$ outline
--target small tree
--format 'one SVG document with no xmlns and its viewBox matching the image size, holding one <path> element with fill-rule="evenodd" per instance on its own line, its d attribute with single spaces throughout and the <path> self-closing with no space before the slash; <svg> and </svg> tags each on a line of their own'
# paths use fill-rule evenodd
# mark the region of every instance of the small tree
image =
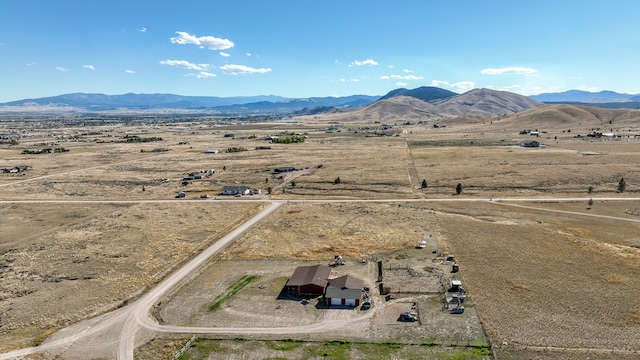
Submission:
<svg viewBox="0 0 640 360">
<path fill-rule="evenodd" d="M 456 194 L 459 195 L 460 195 L 462 191 L 462 187 L 461 183 L 458 183 L 456 187 Z"/>
<path fill-rule="evenodd" d="M 226 166 L 223 166 L 223 171 L 226 171 Z"/>
<path fill-rule="evenodd" d="M 294 181 L 292 181 L 291 184 L 292 187 L 295 187 L 296 186 L 296 182 Z"/>
<path fill-rule="evenodd" d="M 269 181 L 268 177 L 265 178 L 265 183 L 268 183 Z"/>
<path fill-rule="evenodd" d="M 341 181 L 340 177 L 338 177 L 334 180 L 334 184 L 340 184 L 341 182 Z"/>
<path fill-rule="evenodd" d="M 593 201 L 591 197 L 588 202 L 588 209 L 592 209 L 591 208 L 593 204 Z"/>
<path fill-rule="evenodd" d="M 593 191 L 593 187 L 591 186 L 589 186 L 588 190 L 588 194 L 591 194 Z"/>
<path fill-rule="evenodd" d="M 624 179 L 625 178 L 621 178 L 618 184 L 618 192 L 621 193 L 625 191 L 626 187 L 626 183 Z"/>
<path fill-rule="evenodd" d="M 426 179 L 423 179 L 421 184 L 421 188 L 427 188 L 427 183 Z"/>
</svg>

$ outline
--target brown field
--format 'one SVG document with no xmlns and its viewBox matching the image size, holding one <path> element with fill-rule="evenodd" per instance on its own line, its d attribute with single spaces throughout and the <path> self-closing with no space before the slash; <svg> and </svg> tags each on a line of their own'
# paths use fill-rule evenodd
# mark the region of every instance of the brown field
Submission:
<svg viewBox="0 0 640 360">
<path fill-rule="evenodd" d="M 259 205 L 251 203 L 229 204 L 162 203 L 158 204 L 42 204 L 8 204 L 1 208 L 3 240 L 0 244 L 0 343 L 0 351 L 37 342 L 56 329 L 92 315 L 116 308 L 129 299 L 134 298 L 204 246 L 210 243 L 258 210 Z"/>
<path fill-rule="evenodd" d="M 260 209 L 258 202 L 222 202 L 215 200 L 224 185 L 242 185 L 274 191 L 250 199 L 279 199 L 292 201 L 227 249 L 218 261 L 273 262 L 277 267 L 286 262 L 329 261 L 336 252 L 353 261 L 378 258 L 415 245 L 420 238 L 433 234 L 442 253 L 456 253 L 463 277 L 483 327 L 497 354 L 506 358 L 561 358 L 557 352 L 566 350 L 580 358 L 581 352 L 615 350 L 622 359 L 640 353 L 640 308 L 635 294 L 640 294 L 638 225 L 640 202 L 601 202 L 598 197 L 636 197 L 640 190 L 638 168 L 630 165 L 640 162 L 640 143 L 629 137 L 617 141 L 573 138 L 575 134 L 586 134 L 598 122 L 586 113 L 584 123 L 564 121 L 564 115 L 553 114 L 563 121 L 553 126 L 549 119 L 537 126 L 547 132 L 538 140 L 547 147 L 527 150 L 514 146 L 527 137 L 517 134 L 521 129 L 534 127 L 516 116 L 490 119 L 474 118 L 452 120 L 445 129 L 434 129 L 430 124 L 404 126 L 389 120 L 393 136 L 376 136 L 370 131 L 380 124 L 343 124 L 341 132 L 326 132 L 327 123 L 314 119 L 301 125 L 285 123 L 238 125 L 199 123 L 34 130 L 17 145 L 0 144 L 0 169 L 24 164 L 34 166 L 25 175 L 0 173 L 0 200 L 13 201 L 2 205 L 0 252 L 0 352 L 40 342 L 56 329 L 121 305 L 161 279 L 165 274 Z M 433 201 L 404 203 L 392 199 L 464 199 L 538 196 L 578 197 L 585 200 L 566 203 L 507 203 Z M 263 138 L 283 131 L 303 133 L 309 136 L 303 144 L 269 144 Z M 308 168 L 309 174 L 295 178 L 295 186 L 272 176 L 273 167 Z M 71 151 L 59 154 L 21 155 L 22 149 L 35 149 L 54 140 Z M 161 142 L 139 143 L 111 142 L 131 133 L 164 138 Z M 217 169 L 211 177 L 183 185 L 181 178 L 191 171 Z M 294 202 L 298 200 L 389 199 L 381 203 Z M 207 193 L 211 198 L 189 203 L 173 198 L 178 191 L 185 191 L 189 200 Z M 617 193 L 618 180 L 624 176 L 628 185 L 624 194 Z M 101 200 L 105 203 L 39 202 L 35 201 Z M 242 146 L 249 151 L 224 154 L 223 149 Z M 98 133 L 60 140 L 61 135 L 90 132 Z M 631 122 L 615 124 L 628 132 L 636 131 Z M 453 196 L 457 182 L 464 187 L 460 197 Z M 219 154 L 204 154 L 206 149 L 219 149 Z M 150 152 L 159 146 L 170 150 L 158 153 Z M 594 205 L 587 211 L 587 199 L 594 198 Z M 254 150 L 267 143 L 272 150 Z M 426 189 L 419 187 L 423 178 L 429 183 Z M 234 133 L 235 138 L 224 138 L 223 133 Z M 133 201 L 129 203 L 108 203 L 119 200 Z"/>
</svg>

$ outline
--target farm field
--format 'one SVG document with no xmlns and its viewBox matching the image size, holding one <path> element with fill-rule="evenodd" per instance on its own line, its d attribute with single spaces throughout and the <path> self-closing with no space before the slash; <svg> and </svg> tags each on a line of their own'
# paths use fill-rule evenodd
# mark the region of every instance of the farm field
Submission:
<svg viewBox="0 0 640 360">
<path fill-rule="evenodd" d="M 394 342 L 409 355 L 421 343 L 456 346 L 444 352 L 452 355 L 462 347 L 491 343 L 498 358 L 561 358 L 562 350 L 577 358 L 592 351 L 610 351 L 625 359 L 640 353 L 640 308 L 633 294 L 640 293 L 638 201 L 602 201 L 597 198 L 637 197 L 638 168 L 628 165 L 640 162 L 640 143 L 629 141 L 597 141 L 577 139 L 560 128 L 548 131 L 545 148 L 520 149 L 518 134 L 500 132 L 497 125 L 479 121 L 435 129 L 425 125 L 392 125 L 392 137 L 369 132 L 378 125 L 343 124 L 340 131 L 326 131 L 327 124 L 312 122 L 301 124 L 278 123 L 242 125 L 195 123 L 148 126 L 99 126 L 34 133 L 16 145 L 0 145 L 0 169 L 26 164 L 33 168 L 20 174 L 0 173 L 1 224 L 4 233 L 0 242 L 0 352 L 40 343 L 57 329 L 130 303 L 186 260 L 259 211 L 267 201 L 285 201 L 285 205 L 231 245 L 188 283 L 175 291 L 155 312 L 161 323 L 186 325 L 267 326 L 307 324 L 337 316 L 353 316 L 355 324 L 321 340 L 351 342 L 353 358 L 366 358 L 366 343 Z M 428 292 L 402 291 L 402 283 L 427 288 L 428 279 L 399 278 L 392 303 L 378 297 L 366 321 L 358 310 L 347 310 L 335 315 L 323 309 L 289 300 L 278 300 L 278 290 L 298 264 L 329 263 L 335 254 L 343 255 L 348 264 L 335 271 L 352 271 L 376 289 L 374 261 L 387 259 L 390 267 L 408 266 L 425 272 L 424 263 L 434 264 L 429 253 L 414 248 L 419 240 L 430 238 L 438 255 L 454 253 L 470 298 L 469 310 L 452 322 L 442 310 L 441 298 Z M 237 293 L 219 312 L 204 312 L 212 298 L 245 274 L 257 274 L 267 289 L 250 286 Z M 230 349 L 207 357 L 213 359 L 236 353 L 240 343 L 259 352 L 270 346 L 253 336 L 240 341 L 210 335 L 198 341 Z M 160 336 L 138 350 L 137 357 L 175 349 L 186 337 Z M 221 189 L 229 184 L 263 190 L 261 194 L 239 198 L 220 197 Z M 306 134 L 305 143 L 271 144 L 264 138 L 286 132 Z M 410 308 L 415 301 L 420 312 L 420 324 L 396 324 L 397 314 Z M 21 154 L 22 149 L 36 149 L 55 140 L 69 152 L 46 154 Z M 306 170 L 293 179 L 274 177 L 272 169 L 285 166 Z M 580 199 L 570 202 L 520 202 L 495 199 L 573 197 Z M 146 143 L 121 143 L 121 139 L 132 135 L 163 139 Z M 201 180 L 182 181 L 189 172 L 217 170 Z M 78 133 L 78 139 L 61 141 L 59 135 Z M 624 193 L 617 192 L 620 178 L 627 179 Z M 224 149 L 243 147 L 246 151 L 224 153 Z M 178 190 L 186 193 L 186 199 L 175 199 Z M 298 313 L 293 324 L 285 314 Z M 289 336 L 304 343 L 315 339 Z M 252 309 L 262 316 L 258 318 L 247 315 Z M 454 195 L 459 182 L 463 192 Z M 470 352 L 469 358 L 486 356 Z"/>
</svg>

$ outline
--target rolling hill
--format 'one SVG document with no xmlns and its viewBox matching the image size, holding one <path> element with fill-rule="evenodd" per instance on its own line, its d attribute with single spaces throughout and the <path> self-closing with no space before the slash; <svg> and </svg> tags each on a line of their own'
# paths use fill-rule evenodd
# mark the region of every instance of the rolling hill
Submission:
<svg viewBox="0 0 640 360">
<path fill-rule="evenodd" d="M 443 99 L 449 98 L 458 95 L 457 93 L 447 90 L 435 87 L 424 86 L 419 88 L 408 90 L 410 89 L 401 88 L 393 90 L 388 93 L 379 99 L 382 100 L 389 99 L 394 97 L 403 96 L 407 96 L 411 97 L 427 102 Z"/>
<path fill-rule="evenodd" d="M 449 118 L 465 115 L 480 116 L 503 116 L 517 113 L 529 109 L 544 106 L 543 103 L 524 96 L 508 92 L 485 89 L 476 89 L 465 93 L 428 102 L 409 96 L 396 94 L 389 97 L 384 97 L 373 103 L 364 107 L 346 112 L 331 115 L 331 119 L 338 118 L 347 121 L 378 121 L 385 122 L 401 120 L 406 121 L 422 121 Z"/>
</svg>

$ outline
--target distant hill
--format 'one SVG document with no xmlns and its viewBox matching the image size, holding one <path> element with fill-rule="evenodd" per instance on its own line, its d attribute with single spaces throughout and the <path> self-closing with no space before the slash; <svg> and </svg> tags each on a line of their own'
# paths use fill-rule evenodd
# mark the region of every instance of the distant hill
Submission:
<svg viewBox="0 0 640 360">
<path fill-rule="evenodd" d="M 399 96 L 406 96 L 415 98 L 426 102 L 430 102 L 436 100 L 444 99 L 452 97 L 458 95 L 457 93 L 447 90 L 435 87 L 424 86 L 419 88 L 408 90 L 410 89 L 401 88 L 393 90 L 388 93 L 379 99 L 382 100 L 388 99 Z"/>
<path fill-rule="evenodd" d="M 501 116 L 513 114 L 529 109 L 544 106 L 543 103 L 524 96 L 508 92 L 485 89 L 476 89 L 465 93 L 442 99 L 426 102 L 410 96 L 396 95 L 387 98 L 383 98 L 367 106 L 338 114 L 330 114 L 331 120 L 360 121 L 368 122 L 375 121 L 387 122 L 394 121 L 423 121 L 436 119 L 451 118 L 464 115 L 477 116 Z"/>
<path fill-rule="evenodd" d="M 465 93 L 434 103 L 439 112 L 450 115 L 470 115 L 487 116 L 506 115 L 520 112 L 532 108 L 543 106 L 543 103 L 525 96 L 509 92 L 486 89 L 475 89 Z"/>
<path fill-rule="evenodd" d="M 0 104 L 0 110 L 4 107 L 28 107 L 31 111 L 35 111 L 39 108 L 50 110 L 55 108 L 72 109 L 77 112 L 86 111 L 129 110 L 152 109 L 170 109 L 209 110 L 224 113 L 242 114 L 249 113 L 257 113 L 282 114 L 289 113 L 306 108 L 320 106 L 343 107 L 350 107 L 367 105 L 379 98 L 378 96 L 356 95 L 341 97 L 319 97 L 296 99 L 272 95 L 262 96 L 238 97 L 186 96 L 171 94 L 137 94 L 131 93 L 120 95 L 111 95 L 88 93 L 74 93 L 34 99 L 27 99 Z"/>
<path fill-rule="evenodd" d="M 554 104 L 527 110 L 520 113 L 509 116 L 500 120 L 500 127 L 508 131 L 518 131 L 524 129 L 555 130 L 573 130 L 572 133 L 580 134 L 577 131 L 583 131 L 583 135 L 593 129 L 600 129 L 604 131 L 616 132 L 616 128 L 634 126 L 640 121 L 640 110 L 618 109 L 611 109 L 580 105 L 558 104 Z"/>
<path fill-rule="evenodd" d="M 546 93 L 530 96 L 532 98 L 539 101 L 547 103 L 589 103 L 593 104 L 604 103 L 627 102 L 634 101 L 640 101 L 640 94 L 636 95 L 620 93 L 609 91 L 592 92 L 577 90 L 570 90 L 565 92 L 555 93 Z"/>
</svg>

